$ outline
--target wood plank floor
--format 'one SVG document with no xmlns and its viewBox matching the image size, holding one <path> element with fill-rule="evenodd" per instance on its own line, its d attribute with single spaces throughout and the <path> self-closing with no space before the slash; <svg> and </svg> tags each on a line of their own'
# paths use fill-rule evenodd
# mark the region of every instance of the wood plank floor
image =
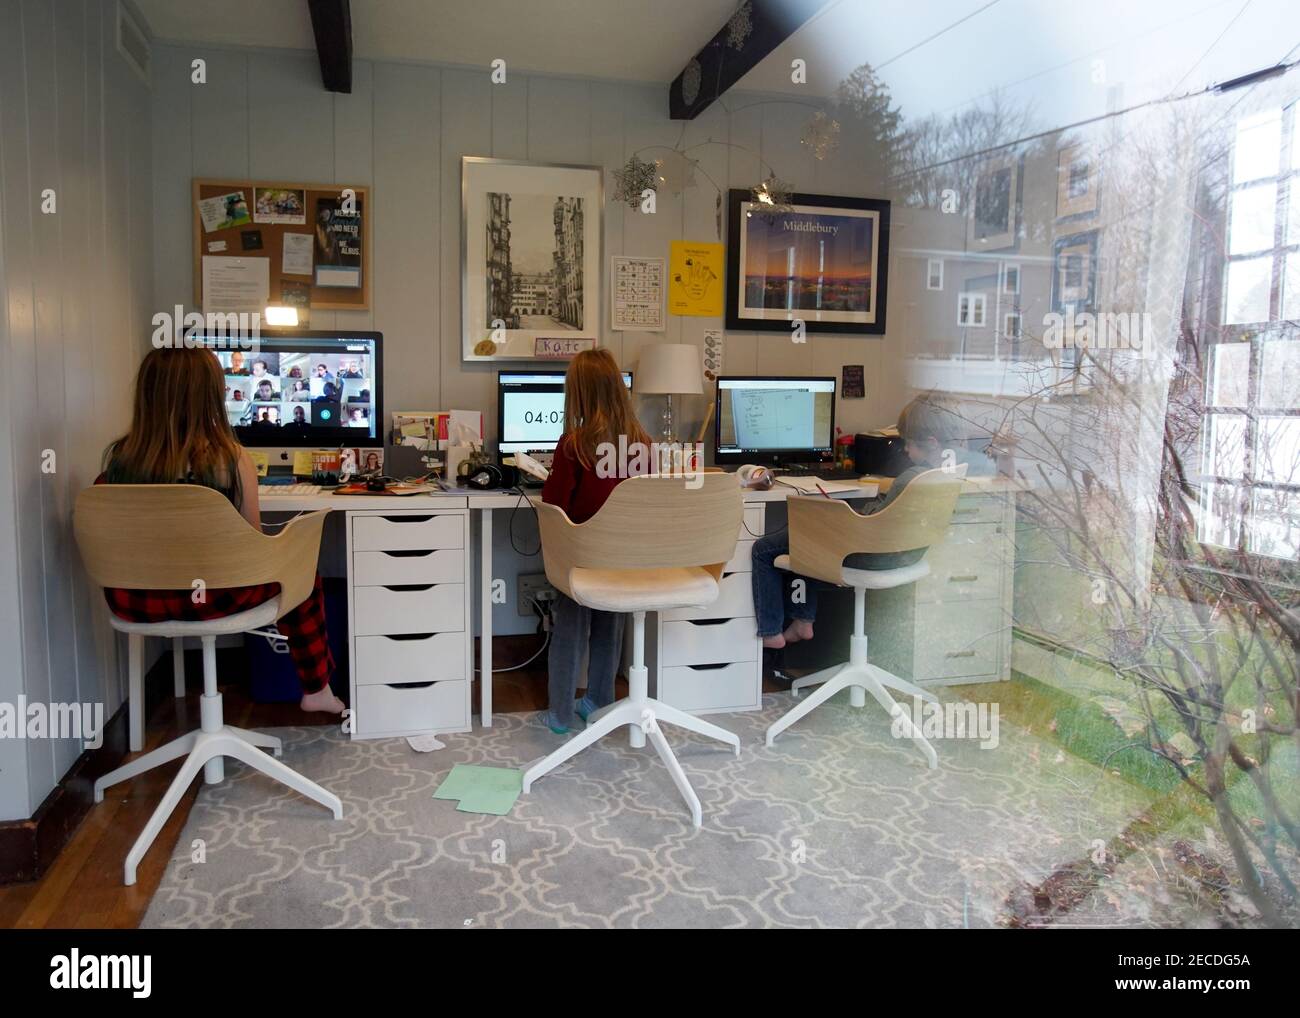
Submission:
<svg viewBox="0 0 1300 1018">
<path fill-rule="evenodd" d="M 104 802 L 94 806 L 46 874 L 36 882 L 0 886 L 0 928 L 126 929 L 138 927 L 172 857 L 184 849 L 176 844 L 201 785 L 195 781 L 139 866 L 136 885 L 128 887 L 121 882 L 124 858 L 181 764 L 179 760 L 107 790 Z M 224 713 L 227 723 L 252 729 L 283 726 L 338 723 L 332 716 L 304 714 L 296 704 L 257 704 L 249 699 L 247 683 L 238 680 L 222 685 Z M 165 695 L 148 720 L 144 750 L 148 751 L 198 727 L 202 666 L 198 652 L 189 653 L 186 662 L 189 693 L 182 701 Z M 497 673 L 493 685 L 494 712 L 505 713 L 538 711 L 547 705 L 546 657 L 542 655 L 521 669 Z M 539 649 L 541 637 L 527 635 L 494 639 L 494 664 L 498 670 L 529 659 Z M 219 652 L 219 675 L 240 676 L 247 674 L 241 650 Z M 170 655 L 165 656 L 148 680 L 171 690 Z M 472 694 L 476 717 L 479 699 L 477 680 Z M 616 695 L 626 696 L 626 684 L 620 677 Z M 765 689 L 786 688 L 765 682 Z"/>
</svg>

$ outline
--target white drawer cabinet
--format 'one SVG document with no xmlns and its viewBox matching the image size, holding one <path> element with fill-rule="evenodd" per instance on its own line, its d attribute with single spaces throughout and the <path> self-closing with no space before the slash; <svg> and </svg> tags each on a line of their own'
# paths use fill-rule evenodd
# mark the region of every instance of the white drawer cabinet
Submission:
<svg viewBox="0 0 1300 1018">
<path fill-rule="evenodd" d="M 354 642 L 358 685 L 397 684 L 467 678 L 460 652 L 464 640 L 461 632 L 404 635 L 360 636 Z"/>
<path fill-rule="evenodd" d="M 466 571 L 465 550 L 450 550 L 396 551 L 367 551 L 355 552 L 352 559 L 352 581 L 355 586 L 379 586 L 463 583 Z"/>
<path fill-rule="evenodd" d="M 402 736 L 425 732 L 469 730 L 469 683 L 463 679 L 448 681 L 398 685 L 365 685 L 360 687 L 354 703 L 354 734 L 358 737 Z"/>
<path fill-rule="evenodd" d="M 764 533 L 765 509 L 763 502 L 747 503 L 735 550 L 723 569 L 718 600 L 704 608 L 681 608 L 648 615 L 646 626 L 646 657 L 651 695 L 683 710 L 697 714 L 757 709 L 761 706 L 762 656 L 753 603 L 751 554 L 755 539 Z M 625 640 L 625 665 L 631 652 Z"/>
<path fill-rule="evenodd" d="M 866 621 L 869 660 L 885 670 L 925 686 L 986 682 L 1010 678 L 1012 634 L 1012 589 L 1015 559 L 1015 488 L 989 478 L 970 483 L 959 499 L 943 540 L 926 553 L 931 572 L 914 584 L 886 590 L 866 592 Z M 844 591 L 820 595 L 816 640 L 795 644 L 784 653 L 784 666 L 796 674 L 811 672 L 845 661 L 852 627 L 852 595 Z"/>
<path fill-rule="evenodd" d="M 473 647 L 470 627 L 469 516 L 466 508 L 426 512 L 351 512 L 348 519 L 349 601 L 353 735 L 359 738 L 469 731 Z"/>
<path fill-rule="evenodd" d="M 354 632 L 357 637 L 395 634 L 400 635 L 464 630 L 466 611 L 464 583 L 403 587 L 369 586 L 354 588 Z"/>
</svg>

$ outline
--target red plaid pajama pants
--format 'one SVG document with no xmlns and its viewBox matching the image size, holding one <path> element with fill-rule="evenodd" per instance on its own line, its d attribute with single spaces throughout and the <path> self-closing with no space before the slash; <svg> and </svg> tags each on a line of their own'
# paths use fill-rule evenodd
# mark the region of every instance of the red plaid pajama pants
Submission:
<svg viewBox="0 0 1300 1018">
<path fill-rule="evenodd" d="M 263 584 L 245 587 L 210 589 L 201 603 L 194 603 L 192 591 L 105 589 L 105 596 L 111 611 L 124 620 L 143 623 L 174 621 L 206 621 L 250 610 L 279 594 L 279 584 Z M 327 638 L 325 608 L 321 580 L 317 575 L 313 592 L 305 601 L 276 622 L 275 626 L 285 639 L 297 670 L 302 689 L 307 693 L 321 691 L 329 682 L 336 666 Z"/>
</svg>

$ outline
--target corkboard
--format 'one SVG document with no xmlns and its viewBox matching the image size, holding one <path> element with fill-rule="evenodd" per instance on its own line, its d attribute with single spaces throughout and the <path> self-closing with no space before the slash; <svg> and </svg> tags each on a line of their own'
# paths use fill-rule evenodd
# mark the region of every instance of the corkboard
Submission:
<svg viewBox="0 0 1300 1018">
<path fill-rule="evenodd" d="M 327 185 L 261 181 L 194 178 L 192 194 L 194 294 L 197 308 L 203 308 L 202 257 L 207 254 L 237 257 L 264 257 L 269 259 L 269 302 L 280 303 L 282 286 L 285 281 L 310 283 L 310 306 L 312 310 L 368 310 L 370 305 L 371 241 L 368 188 L 355 185 Z M 284 274 L 283 269 L 283 238 L 286 233 L 316 234 L 317 198 L 340 199 L 344 188 L 350 188 L 355 194 L 357 211 L 361 219 L 361 286 L 356 288 L 315 286 L 315 275 Z M 305 224 L 256 222 L 255 189 L 301 190 L 306 193 Z M 243 191 L 252 220 L 238 226 L 205 232 L 199 209 L 199 200 L 227 194 L 233 191 Z M 249 250 L 244 248 L 241 234 L 250 231 L 261 232 L 262 248 Z M 225 250 L 209 251 L 209 243 L 225 241 Z M 316 262 L 315 244 L 313 240 L 313 270 Z"/>
</svg>

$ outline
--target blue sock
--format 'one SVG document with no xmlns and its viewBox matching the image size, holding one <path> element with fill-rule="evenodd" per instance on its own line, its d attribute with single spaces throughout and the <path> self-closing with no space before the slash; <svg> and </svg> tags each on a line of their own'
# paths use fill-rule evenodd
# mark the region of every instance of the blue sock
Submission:
<svg viewBox="0 0 1300 1018">
<path fill-rule="evenodd" d="M 543 723 L 555 734 L 560 735 L 567 734 L 569 730 L 567 726 L 562 725 L 555 717 L 552 711 L 548 709 L 542 713 Z"/>
<path fill-rule="evenodd" d="M 592 713 L 599 709 L 589 697 L 585 695 L 578 701 L 575 710 L 579 717 L 586 722 Z"/>
</svg>

